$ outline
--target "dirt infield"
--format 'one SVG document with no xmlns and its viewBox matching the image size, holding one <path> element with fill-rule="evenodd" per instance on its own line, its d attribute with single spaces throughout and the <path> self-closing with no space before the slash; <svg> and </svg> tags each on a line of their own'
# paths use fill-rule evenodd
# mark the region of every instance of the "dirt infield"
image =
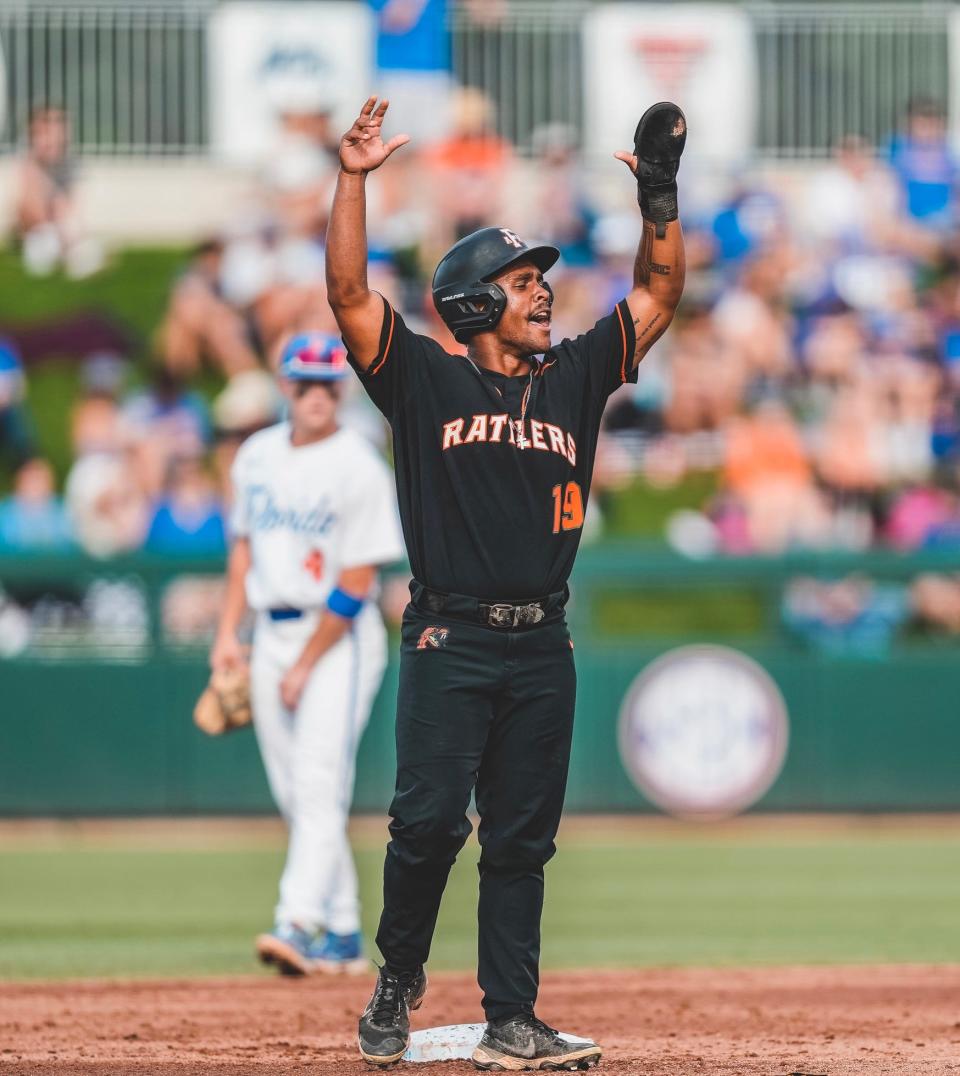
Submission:
<svg viewBox="0 0 960 1076">
<path fill-rule="evenodd" d="M 554 973 L 545 978 L 538 1012 L 563 1030 L 593 1035 L 606 1048 L 600 1072 L 654 1076 L 777 1076 L 781 1074 L 960 1074 L 960 967 L 943 965 L 729 970 L 649 970 L 641 972 Z M 353 1046 L 356 1016 L 369 992 L 373 978 L 289 980 L 253 976 L 245 979 L 153 982 L 0 985 L 0 1073 L 182 1075 L 207 1074 L 365 1073 Z M 437 974 L 414 1027 L 479 1021 L 478 990 L 467 976 Z M 467 1061 L 404 1067 L 424 1076 L 474 1072 Z"/>
</svg>

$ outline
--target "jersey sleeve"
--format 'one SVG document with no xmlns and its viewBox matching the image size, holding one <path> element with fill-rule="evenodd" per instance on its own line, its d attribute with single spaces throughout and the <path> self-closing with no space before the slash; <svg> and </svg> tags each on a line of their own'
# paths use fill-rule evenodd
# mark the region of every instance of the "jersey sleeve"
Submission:
<svg viewBox="0 0 960 1076">
<path fill-rule="evenodd" d="M 581 368 L 590 398 L 602 408 L 610 394 L 625 383 L 637 383 L 637 371 L 633 364 L 636 342 L 635 329 L 628 304 L 625 298 L 617 305 L 612 313 L 600 319 L 592 329 L 572 340 L 566 340 L 555 350 L 567 352 Z"/>
<path fill-rule="evenodd" d="M 378 354 L 365 371 L 348 349 L 348 359 L 375 405 L 390 422 L 416 392 L 429 360 L 425 340 L 409 329 L 402 318 L 387 301 L 383 299 L 384 310 Z"/>
<path fill-rule="evenodd" d="M 370 460 L 351 477 L 351 496 L 347 505 L 347 517 L 344 522 L 341 565 L 346 569 L 366 565 L 380 565 L 402 560 L 404 553 L 392 474 L 384 462 L 378 457 L 371 455 Z"/>
</svg>

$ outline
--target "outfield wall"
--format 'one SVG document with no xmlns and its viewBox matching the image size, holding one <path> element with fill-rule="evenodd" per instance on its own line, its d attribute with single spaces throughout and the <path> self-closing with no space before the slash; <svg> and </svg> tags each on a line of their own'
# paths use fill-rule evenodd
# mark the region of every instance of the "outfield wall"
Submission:
<svg viewBox="0 0 960 1076">
<path fill-rule="evenodd" d="M 609 547 L 584 550 L 578 567 L 570 616 L 579 673 L 578 712 L 567 804 L 573 810 L 640 811 L 653 809 L 628 778 L 617 748 L 617 722 L 624 695 L 639 672 L 673 646 L 697 642 L 723 642 L 756 659 L 778 685 L 789 711 L 790 737 L 783 770 L 756 806 L 762 810 L 960 810 L 960 754 L 960 657 L 956 643 L 907 638 L 869 654 L 814 651 L 790 640 L 780 625 L 779 602 L 784 584 L 802 573 L 834 578 L 854 568 L 879 579 L 907 581 L 920 571 L 949 570 L 951 559 L 912 560 L 890 556 L 775 561 L 692 562 L 674 555 Z M 272 807 L 251 732 L 211 741 L 193 728 L 189 714 L 206 677 L 204 648 L 167 645 L 160 624 L 161 594 L 171 579 L 186 570 L 209 573 L 216 565 L 172 566 L 141 560 L 106 565 L 83 561 L 0 560 L 0 581 L 11 597 L 39 594 L 55 580 L 60 590 L 102 576 L 141 581 L 151 619 L 146 643 L 118 658 L 26 647 L 19 656 L 0 660 L 0 813 L 8 815 L 263 812 Z M 355 809 L 381 811 L 389 801 L 393 768 L 392 709 L 397 669 L 392 662 L 360 750 Z"/>
</svg>

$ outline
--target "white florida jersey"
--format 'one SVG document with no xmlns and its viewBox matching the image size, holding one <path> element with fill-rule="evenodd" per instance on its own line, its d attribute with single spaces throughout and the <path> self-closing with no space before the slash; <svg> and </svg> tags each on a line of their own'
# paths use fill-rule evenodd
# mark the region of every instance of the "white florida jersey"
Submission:
<svg viewBox="0 0 960 1076">
<path fill-rule="evenodd" d="M 323 606 L 343 569 L 389 563 L 404 556 L 392 476 L 386 464 L 363 436 L 344 427 L 321 441 L 298 447 L 292 446 L 290 424 L 285 422 L 256 433 L 241 446 L 233 466 L 234 507 L 231 516 L 232 535 L 250 540 L 252 566 L 246 581 L 247 602 L 253 610 L 287 607 L 309 609 Z"/>
</svg>

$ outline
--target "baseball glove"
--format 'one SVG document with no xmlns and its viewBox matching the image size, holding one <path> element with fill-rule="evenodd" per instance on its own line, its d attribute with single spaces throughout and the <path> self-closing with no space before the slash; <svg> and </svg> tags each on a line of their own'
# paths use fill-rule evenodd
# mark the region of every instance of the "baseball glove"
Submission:
<svg viewBox="0 0 960 1076">
<path fill-rule="evenodd" d="M 682 110 L 672 102 L 661 102 L 650 107 L 641 118 L 635 131 L 634 150 L 637 160 L 638 199 L 643 217 L 661 226 L 678 218 L 676 174 L 685 145 L 687 131 L 686 120 Z"/>
<path fill-rule="evenodd" d="M 207 686 L 199 697 L 194 709 L 194 722 L 201 730 L 209 735 L 215 736 L 249 725 L 252 719 L 249 670 L 245 665 L 214 671 Z"/>
</svg>

